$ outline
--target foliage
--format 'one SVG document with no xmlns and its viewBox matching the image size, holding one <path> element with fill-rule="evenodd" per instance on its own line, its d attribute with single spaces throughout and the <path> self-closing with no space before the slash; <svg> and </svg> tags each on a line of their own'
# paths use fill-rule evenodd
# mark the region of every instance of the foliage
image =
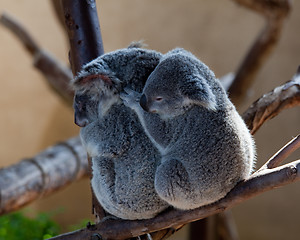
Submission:
<svg viewBox="0 0 300 240">
<path fill-rule="evenodd" d="M 50 219 L 50 214 L 42 213 L 38 214 L 35 218 L 31 218 L 24 216 L 24 214 L 20 212 L 16 212 L 0 217 L 0 240 L 27 240 L 29 239 L 34 240 L 47 239 L 51 237 L 59 234 L 60 229 L 57 223 Z"/>
</svg>

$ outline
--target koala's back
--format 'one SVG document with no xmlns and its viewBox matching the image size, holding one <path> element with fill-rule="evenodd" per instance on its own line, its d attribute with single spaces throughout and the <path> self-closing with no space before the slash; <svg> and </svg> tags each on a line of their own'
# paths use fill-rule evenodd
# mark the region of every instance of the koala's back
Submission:
<svg viewBox="0 0 300 240">
<path fill-rule="evenodd" d="M 93 175 L 92 184 L 96 197 L 104 208 L 110 213 L 118 217 L 128 219 L 141 219 L 153 217 L 169 206 L 159 198 L 154 189 L 154 180 L 155 170 L 160 159 L 159 154 L 144 132 L 136 116 L 130 111 L 123 106 L 119 105 L 114 107 L 109 115 L 102 121 L 103 129 L 108 129 L 121 128 L 122 133 L 115 136 L 113 134 L 107 135 L 104 144 L 106 149 L 114 149 L 116 156 L 108 157 L 109 153 L 102 157 L 93 157 Z M 115 149 L 117 145 L 121 149 Z"/>
<path fill-rule="evenodd" d="M 189 209 L 199 207 L 216 201 L 223 197 L 240 181 L 248 177 L 252 171 L 255 155 L 254 142 L 245 124 L 229 100 L 224 99 L 223 106 L 215 111 L 208 110 L 200 106 L 194 106 L 176 121 L 172 121 L 176 124 L 172 126 L 174 137 L 169 143 L 162 161 L 172 159 L 178 159 L 187 173 L 187 188 L 180 191 L 185 191 L 184 198 L 188 195 L 188 200 L 175 200 L 170 202 L 172 205 L 181 209 Z"/>
<path fill-rule="evenodd" d="M 130 87 L 136 91 L 141 92 L 143 88 L 148 77 L 155 68 L 159 62 L 162 56 L 162 54 L 157 51 L 139 48 L 128 48 L 122 49 L 108 53 L 98 58 L 105 64 L 101 64 L 100 68 L 104 68 L 108 67 L 110 72 L 112 72 L 117 78 L 121 80 L 121 89 L 126 86 Z M 99 60 L 98 62 L 96 58 L 95 65 L 99 65 Z"/>
</svg>

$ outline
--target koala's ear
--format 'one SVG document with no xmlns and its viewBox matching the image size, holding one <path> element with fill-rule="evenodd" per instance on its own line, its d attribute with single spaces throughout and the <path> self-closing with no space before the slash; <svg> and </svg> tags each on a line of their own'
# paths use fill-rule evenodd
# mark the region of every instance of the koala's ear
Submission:
<svg viewBox="0 0 300 240">
<path fill-rule="evenodd" d="M 111 78 L 106 75 L 102 74 L 92 74 L 90 75 L 89 75 L 75 79 L 74 83 L 76 84 L 74 85 L 82 86 L 90 84 L 94 84 L 95 81 L 101 79 L 105 85 L 112 86 L 113 84 Z"/>
<path fill-rule="evenodd" d="M 115 77 L 111 75 L 103 73 L 87 74 L 86 73 L 81 75 L 80 74 L 74 79 L 72 83 L 71 83 L 74 90 L 81 90 L 83 91 L 95 89 L 101 90 L 114 89 L 118 90 L 120 87 L 120 80 Z"/>
<path fill-rule="evenodd" d="M 180 87 L 180 90 L 182 94 L 186 97 L 194 104 L 202 106 L 207 108 L 211 110 L 215 110 L 216 108 L 216 99 L 210 87 L 202 76 L 198 74 L 190 76 L 187 77 L 189 78 L 185 80 L 187 81 L 183 81 Z"/>
</svg>

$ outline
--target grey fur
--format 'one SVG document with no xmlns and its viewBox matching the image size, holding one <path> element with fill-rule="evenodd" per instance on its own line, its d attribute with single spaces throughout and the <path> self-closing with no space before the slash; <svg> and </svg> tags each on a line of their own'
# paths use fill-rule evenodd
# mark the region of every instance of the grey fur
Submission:
<svg viewBox="0 0 300 240">
<path fill-rule="evenodd" d="M 240 181 L 248 177 L 252 170 L 255 157 L 255 151 L 254 142 L 245 124 L 228 98 L 220 83 L 209 68 L 190 53 L 182 49 L 176 49 L 163 56 L 155 69 L 148 78 L 142 95 L 128 88 L 120 95 L 125 104 L 136 112 L 144 128 L 146 133 L 159 150 L 162 156 L 161 163 L 156 170 L 155 181 L 155 188 L 159 196 L 171 205 L 179 209 L 193 209 L 216 201 L 222 198 Z"/>
<path fill-rule="evenodd" d="M 107 212 L 123 219 L 142 219 L 151 218 L 168 207 L 167 203 L 160 199 L 154 189 L 154 174 L 160 159 L 160 154 L 146 135 L 135 113 L 123 105 L 119 98 L 119 94 L 125 86 L 129 86 L 136 91 L 141 92 L 148 77 L 158 63 L 162 55 L 158 52 L 136 48 L 140 45 L 132 45 L 127 49 L 123 49 L 103 55 L 85 65 L 73 82 L 73 86 L 76 94 L 74 103 L 75 113 L 75 120 L 82 128 L 80 134 L 82 142 L 92 159 L 93 167 L 93 176 L 91 184 L 96 197 Z"/>
</svg>

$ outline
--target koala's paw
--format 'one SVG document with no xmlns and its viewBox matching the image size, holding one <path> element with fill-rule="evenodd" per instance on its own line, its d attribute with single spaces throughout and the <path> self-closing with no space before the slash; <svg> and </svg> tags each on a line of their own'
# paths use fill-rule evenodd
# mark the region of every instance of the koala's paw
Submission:
<svg viewBox="0 0 300 240">
<path fill-rule="evenodd" d="M 133 109 L 139 106 L 140 96 L 141 98 L 141 93 L 136 92 L 129 88 L 124 88 L 124 91 L 120 93 L 120 97 L 122 100 L 125 106 L 129 107 Z"/>
</svg>

